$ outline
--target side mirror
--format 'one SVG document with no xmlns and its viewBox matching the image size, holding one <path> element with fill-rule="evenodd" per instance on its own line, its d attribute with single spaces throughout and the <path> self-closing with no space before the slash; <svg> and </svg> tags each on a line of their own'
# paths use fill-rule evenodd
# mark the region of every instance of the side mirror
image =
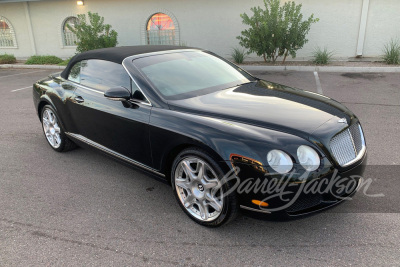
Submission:
<svg viewBox="0 0 400 267">
<path fill-rule="evenodd" d="M 129 90 L 123 87 L 114 87 L 116 88 L 111 88 L 107 90 L 104 94 L 105 97 L 111 100 L 118 101 L 126 101 L 132 98 Z"/>
</svg>

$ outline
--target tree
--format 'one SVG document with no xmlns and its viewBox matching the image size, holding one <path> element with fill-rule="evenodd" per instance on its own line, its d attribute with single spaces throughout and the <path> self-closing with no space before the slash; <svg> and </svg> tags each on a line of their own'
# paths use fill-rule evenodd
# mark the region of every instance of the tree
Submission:
<svg viewBox="0 0 400 267">
<path fill-rule="evenodd" d="M 78 14 L 78 23 L 76 23 L 74 27 L 67 25 L 68 29 L 75 33 L 78 39 L 77 46 L 77 52 L 82 52 L 86 51 L 100 48 L 115 47 L 118 43 L 117 38 L 118 34 L 115 30 L 111 30 L 112 26 L 109 24 L 104 24 L 104 17 L 101 17 L 98 13 L 94 13 L 88 12 L 89 24 L 87 22 L 85 14 Z"/>
<path fill-rule="evenodd" d="M 283 7 L 283 14 L 285 23 L 282 25 L 287 29 L 286 33 L 283 37 L 282 45 L 279 50 L 279 56 L 284 56 L 283 63 L 284 63 L 289 53 L 294 59 L 296 57 L 296 53 L 299 49 L 303 48 L 308 41 L 306 37 L 311 28 L 311 24 L 318 22 L 320 20 L 317 18 L 314 19 L 313 13 L 307 20 L 303 21 L 303 15 L 301 12 L 302 4 L 297 5 L 293 2 L 286 2 Z"/>
<path fill-rule="evenodd" d="M 292 57 L 296 57 L 296 51 L 302 48 L 308 41 L 306 38 L 312 24 L 318 21 L 312 14 L 307 20 L 302 21 L 303 17 L 301 10 L 302 4 L 298 5 L 290 1 L 281 6 L 279 0 L 264 0 L 265 10 L 260 7 L 256 7 L 250 8 L 254 15 L 250 17 L 245 13 L 240 15 L 244 24 L 251 27 L 241 32 L 241 36 L 238 37 L 240 45 L 255 53 L 259 56 L 263 56 L 264 61 L 270 60 L 275 62 L 279 56 L 284 56 L 284 63 L 289 53 Z"/>
</svg>

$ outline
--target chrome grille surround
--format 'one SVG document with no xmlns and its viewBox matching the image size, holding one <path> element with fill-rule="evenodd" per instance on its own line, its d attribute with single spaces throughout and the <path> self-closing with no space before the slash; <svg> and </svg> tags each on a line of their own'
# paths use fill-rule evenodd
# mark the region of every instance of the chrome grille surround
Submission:
<svg viewBox="0 0 400 267">
<path fill-rule="evenodd" d="M 366 148 L 365 141 L 362 129 L 359 123 L 352 125 L 332 138 L 330 142 L 330 147 L 332 151 L 334 157 L 341 167 L 345 167 L 350 165 L 361 159 L 365 152 Z"/>
</svg>

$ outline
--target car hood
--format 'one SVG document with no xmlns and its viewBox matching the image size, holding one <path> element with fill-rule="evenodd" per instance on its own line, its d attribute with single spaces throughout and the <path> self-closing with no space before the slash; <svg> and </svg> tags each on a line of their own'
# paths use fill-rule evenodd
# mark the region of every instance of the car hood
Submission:
<svg viewBox="0 0 400 267">
<path fill-rule="evenodd" d="M 265 81 L 259 80 L 227 89 L 186 99 L 169 101 L 168 103 L 171 109 L 186 112 L 209 116 L 222 118 L 233 121 L 237 121 L 289 133 L 308 138 L 311 134 L 318 135 L 317 129 L 326 122 L 331 121 L 334 117 L 347 119 L 347 121 L 351 120 L 354 115 L 346 107 L 334 100 L 318 94 Z M 326 129 L 324 133 L 326 136 Z"/>
</svg>

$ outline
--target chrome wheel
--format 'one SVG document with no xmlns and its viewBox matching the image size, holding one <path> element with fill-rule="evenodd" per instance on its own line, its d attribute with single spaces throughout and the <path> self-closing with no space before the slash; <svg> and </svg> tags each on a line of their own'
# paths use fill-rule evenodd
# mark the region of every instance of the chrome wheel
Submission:
<svg viewBox="0 0 400 267">
<path fill-rule="evenodd" d="M 49 143 L 52 147 L 56 149 L 60 147 L 61 143 L 61 135 L 60 137 L 61 131 L 57 119 L 53 111 L 48 108 L 43 111 L 43 113 L 42 122 L 45 135 Z"/>
<path fill-rule="evenodd" d="M 204 161 L 194 156 L 185 158 L 179 162 L 176 168 L 174 177 L 175 181 L 175 189 L 182 204 L 191 215 L 197 219 L 206 222 L 214 220 L 221 214 L 223 206 L 223 194 L 221 186 L 215 171 Z"/>
</svg>

